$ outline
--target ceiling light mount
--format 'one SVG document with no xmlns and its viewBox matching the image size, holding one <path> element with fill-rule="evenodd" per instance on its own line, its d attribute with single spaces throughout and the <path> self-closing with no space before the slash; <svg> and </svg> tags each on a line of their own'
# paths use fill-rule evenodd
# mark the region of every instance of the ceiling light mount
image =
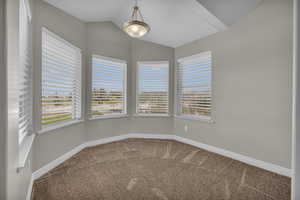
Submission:
<svg viewBox="0 0 300 200">
<path fill-rule="evenodd" d="M 135 2 L 135 5 L 132 13 L 131 20 L 128 22 L 124 23 L 123 28 L 124 32 L 125 32 L 130 36 L 136 38 L 142 37 L 143 36 L 150 31 L 150 26 L 146 23 L 144 21 L 143 17 L 137 4 L 137 0 Z"/>
</svg>

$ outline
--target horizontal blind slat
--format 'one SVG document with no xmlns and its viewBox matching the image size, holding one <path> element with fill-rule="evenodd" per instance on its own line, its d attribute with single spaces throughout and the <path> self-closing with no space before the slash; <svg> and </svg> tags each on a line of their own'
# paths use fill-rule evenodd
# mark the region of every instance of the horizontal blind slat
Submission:
<svg viewBox="0 0 300 200">
<path fill-rule="evenodd" d="M 145 114 L 150 115 L 161 114 L 165 115 L 169 113 L 169 97 L 168 93 L 169 85 L 169 65 L 166 63 L 163 64 L 158 62 L 157 63 L 149 64 L 139 63 L 138 68 L 138 80 L 137 103 L 137 114 Z"/>
<path fill-rule="evenodd" d="M 32 27 L 27 7 L 29 6 L 27 1 L 20 1 L 19 16 L 19 45 L 20 67 L 18 72 L 19 100 L 19 109 L 18 128 L 19 126 L 18 133 L 18 141 L 20 145 L 26 136 L 33 133 L 32 120 L 32 44 L 31 46 L 32 38 Z"/>
<path fill-rule="evenodd" d="M 92 61 L 92 92 L 90 100 L 91 106 L 91 117 L 108 116 L 117 115 L 126 113 L 126 75 L 126 66 L 125 62 L 110 61 L 105 58 L 101 59 L 96 56 L 93 56 Z"/>
<path fill-rule="evenodd" d="M 183 58 L 178 61 L 179 63 L 176 71 L 177 75 L 177 91 L 179 110 L 180 114 L 186 115 L 205 116 L 211 116 L 211 75 L 212 71 L 211 67 L 212 63 L 211 58 L 211 52 L 206 52 L 192 57 L 191 59 L 187 58 L 187 59 Z"/>
<path fill-rule="evenodd" d="M 43 27 L 42 41 L 42 96 L 41 100 L 42 112 L 42 117 L 41 121 L 43 126 L 53 125 L 58 123 L 62 123 L 66 121 L 73 120 L 81 118 L 81 50 Z"/>
</svg>

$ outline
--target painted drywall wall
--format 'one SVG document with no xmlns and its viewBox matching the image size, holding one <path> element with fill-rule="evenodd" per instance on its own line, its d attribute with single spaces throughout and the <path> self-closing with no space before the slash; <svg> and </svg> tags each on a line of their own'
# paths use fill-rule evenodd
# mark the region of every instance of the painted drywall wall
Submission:
<svg viewBox="0 0 300 200">
<path fill-rule="evenodd" d="M 6 94 L 6 81 L 6 77 L 5 56 L 5 13 L 4 15 L 5 9 L 5 2 L 4 0 L 0 0 L 0 94 L 2 94 L 0 97 L 0 199 L 5 199 L 6 197 L 6 142 L 5 144 L 6 138 Z"/>
<path fill-rule="evenodd" d="M 39 115 L 40 111 L 39 104 L 40 89 L 41 57 L 41 28 L 46 27 L 50 30 L 60 35 L 60 36 L 81 48 L 85 48 L 84 55 L 84 75 L 88 76 L 83 85 L 83 95 L 85 98 L 84 108 L 87 110 L 84 123 L 59 129 L 43 134 L 39 134 L 36 138 L 34 148 L 34 165 L 33 169 L 36 170 L 67 152 L 76 146 L 86 141 L 94 140 L 118 135 L 127 134 L 133 131 L 141 133 L 160 133 L 171 134 L 173 130 L 173 118 L 137 118 L 133 117 L 116 119 L 94 120 L 88 120 L 89 116 L 89 93 L 91 86 L 91 58 L 93 54 L 126 60 L 128 65 L 128 102 L 134 102 L 135 98 L 135 75 L 132 63 L 137 61 L 166 60 L 170 60 L 170 69 L 172 69 L 174 57 L 174 49 L 155 44 L 148 42 L 133 40 L 124 33 L 111 22 L 84 23 L 70 16 L 42 1 L 36 0 L 35 11 L 36 9 L 35 48 L 35 103 L 36 122 L 35 129 L 40 131 L 39 122 Z M 133 114 L 135 108 L 130 107 L 132 103 L 128 104 L 128 113 Z M 173 108 L 172 103 L 169 108 Z M 170 97 L 173 95 L 171 91 Z"/>
<path fill-rule="evenodd" d="M 202 122 L 168 118 L 141 118 L 133 117 L 116 119 L 96 120 L 88 120 L 88 112 L 84 123 L 50 132 L 38 136 L 35 143 L 34 169 L 37 169 L 63 154 L 82 142 L 129 133 L 144 133 L 175 134 L 242 154 L 286 167 L 290 167 L 291 153 L 290 147 L 291 143 L 291 77 L 292 49 L 291 6 L 290 1 L 276 0 L 272 1 L 266 0 L 260 7 L 229 30 L 175 49 L 176 58 L 187 56 L 207 50 L 212 50 L 214 67 L 213 98 L 215 124 L 209 124 Z M 90 61 L 92 54 L 96 54 L 126 60 L 128 63 L 128 103 L 128 113 L 133 115 L 135 111 L 135 98 L 136 78 L 135 69 L 137 61 L 171 60 L 170 80 L 174 83 L 173 76 L 174 70 L 172 61 L 174 57 L 174 49 L 147 42 L 131 39 L 114 25 L 110 22 L 84 23 L 41 1 L 37 1 L 37 11 L 39 18 L 36 28 L 36 71 L 40 70 L 40 57 L 38 53 L 40 49 L 40 29 L 42 24 L 78 46 L 86 42 L 86 72 L 87 76 L 85 93 L 86 98 L 85 110 L 89 110 L 89 102 L 90 76 L 91 70 Z M 266 144 L 265 138 L 272 138 L 272 142 Z M 170 86 L 170 96 L 173 96 L 173 86 Z M 173 104 L 171 97 L 170 106 L 172 112 Z M 183 131 L 186 124 L 188 128 L 188 132 Z M 35 99 L 35 105 L 38 105 L 39 99 Z M 273 37 L 264 37 L 268 33 Z M 280 15 L 275 10 L 281 10 Z"/>
<path fill-rule="evenodd" d="M 35 126 L 36 133 L 41 130 L 39 117 L 41 112 L 39 101 L 40 103 L 41 90 L 40 86 L 41 76 L 41 40 L 42 26 L 57 34 L 82 50 L 82 60 L 83 66 L 82 87 L 85 88 L 85 71 L 86 67 L 85 63 L 86 53 L 86 25 L 79 20 L 40 0 L 34 0 L 35 8 L 35 19 L 34 45 L 35 49 L 34 56 L 34 100 Z M 34 150 L 33 169 L 35 170 L 64 154 L 85 141 L 85 127 L 83 122 L 75 125 L 37 135 L 34 144 Z M 81 104 L 85 105 L 85 98 Z M 83 90 L 83 96 L 85 96 L 85 90 Z"/>
<path fill-rule="evenodd" d="M 170 77 L 172 73 L 174 53 L 174 49 L 160 45 L 130 38 L 127 35 L 111 22 L 96 22 L 87 24 L 87 36 L 88 60 L 90 61 L 93 54 L 120 59 L 127 61 L 127 72 L 128 70 L 127 79 L 128 86 L 127 93 L 127 100 L 128 104 L 127 106 L 128 114 L 132 117 L 135 113 L 135 101 L 136 75 L 135 70 L 137 61 L 157 61 L 166 60 L 170 61 Z M 131 133 L 133 132 L 138 133 L 160 133 L 171 134 L 173 130 L 173 120 L 170 118 L 146 118 L 128 117 L 128 118 L 97 120 L 86 121 L 87 139 L 88 141 L 108 137 Z M 91 63 L 88 61 L 88 69 L 89 79 L 90 81 L 91 67 Z M 87 83 L 89 91 L 92 84 L 88 81 Z M 87 109 L 89 109 L 89 97 L 87 97 Z M 172 109 L 172 100 L 170 106 Z"/>
<path fill-rule="evenodd" d="M 292 105 L 292 63 L 293 59 L 292 18 L 293 13 L 292 0 L 264 0 L 262 4 L 253 12 L 228 30 L 180 47 L 175 49 L 175 59 L 207 51 L 212 51 L 213 87 L 213 112 L 214 124 L 209 124 L 204 122 L 175 119 L 174 124 L 174 134 L 241 154 L 288 168 L 291 168 L 291 148 L 292 144 L 291 127 Z M 186 124 L 188 128 L 186 133 L 184 129 Z"/>
<path fill-rule="evenodd" d="M 18 85 L 18 75 L 19 53 L 19 0 L 11 0 L 6 2 L 6 19 L 6 60 L 7 78 L 6 76 L 7 84 L 7 93 L 2 94 L 7 100 L 7 125 L 5 145 L 6 147 L 6 174 L 7 172 L 6 179 L 7 183 L 6 188 L 6 200 L 24 200 L 26 196 L 31 177 L 32 170 L 31 169 L 31 155 L 29 155 L 28 161 L 23 169 L 19 171 L 17 169 L 19 151 L 18 138 L 18 106 L 19 108 L 18 93 L 19 88 Z"/>
<path fill-rule="evenodd" d="M 97 55 L 115 58 L 127 61 L 128 73 L 128 79 L 130 79 L 129 75 L 131 66 L 131 48 L 130 41 L 129 37 L 122 32 L 117 26 L 110 22 L 97 22 L 93 23 L 87 23 L 87 35 L 88 59 L 87 86 L 87 95 L 89 95 L 91 90 L 91 62 L 92 55 Z M 128 133 L 130 129 L 130 124 L 128 118 L 119 118 L 121 119 L 89 120 L 86 121 L 86 131 L 87 141 L 103 138 L 111 136 L 115 136 L 123 134 Z M 90 96 L 87 96 L 87 102 L 86 109 L 87 119 L 91 118 L 89 117 L 90 100 Z M 127 96 L 130 97 L 128 92 Z"/>
<path fill-rule="evenodd" d="M 174 49 L 164 46 L 140 40 L 131 39 L 131 47 L 132 53 L 131 57 L 132 63 L 130 74 L 130 83 L 131 92 L 129 96 L 132 98 L 130 99 L 131 105 L 130 109 L 132 115 L 135 115 L 136 103 L 136 98 L 137 78 L 137 62 L 142 61 L 169 61 L 169 79 L 170 83 L 174 82 L 173 81 L 174 57 Z M 169 134 L 173 134 L 173 118 L 169 117 L 161 118 L 153 117 L 155 118 L 147 117 L 132 117 L 130 125 L 130 133 L 148 133 Z M 171 84 L 169 86 L 169 102 L 170 116 L 173 112 L 173 85 Z"/>
</svg>

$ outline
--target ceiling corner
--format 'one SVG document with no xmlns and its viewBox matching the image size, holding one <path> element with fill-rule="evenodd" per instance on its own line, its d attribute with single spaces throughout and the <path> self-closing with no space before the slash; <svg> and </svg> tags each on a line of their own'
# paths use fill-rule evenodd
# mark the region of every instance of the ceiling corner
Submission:
<svg viewBox="0 0 300 200">
<path fill-rule="evenodd" d="M 250 13 L 253 10 L 258 7 L 263 0 L 228 0 L 224 1 L 216 0 L 197 0 L 198 2 L 214 15 L 221 21 L 228 26 L 232 25 L 236 23 L 243 17 Z"/>
</svg>

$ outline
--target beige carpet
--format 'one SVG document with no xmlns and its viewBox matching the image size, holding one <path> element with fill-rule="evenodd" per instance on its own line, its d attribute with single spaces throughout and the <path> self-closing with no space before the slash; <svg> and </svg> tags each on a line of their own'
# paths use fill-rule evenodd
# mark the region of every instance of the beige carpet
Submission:
<svg viewBox="0 0 300 200">
<path fill-rule="evenodd" d="M 130 139 L 85 149 L 58 167 L 39 179 L 35 181 L 33 191 L 33 200 L 154 200 L 272 200 L 290 200 L 290 179 L 270 172 L 265 171 L 219 155 L 184 144 L 173 141 L 161 140 Z"/>
</svg>

